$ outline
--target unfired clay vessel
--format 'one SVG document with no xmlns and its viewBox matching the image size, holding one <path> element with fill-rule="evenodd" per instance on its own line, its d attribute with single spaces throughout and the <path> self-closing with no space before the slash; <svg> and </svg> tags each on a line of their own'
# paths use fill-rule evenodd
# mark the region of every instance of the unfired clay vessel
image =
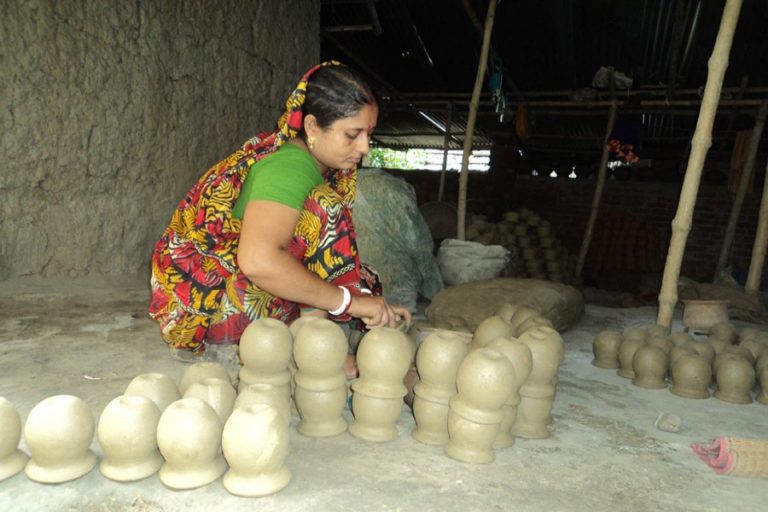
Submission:
<svg viewBox="0 0 768 512">
<path fill-rule="evenodd" d="M 554 400 L 556 385 L 556 375 L 565 353 L 565 347 L 562 337 L 553 329 L 544 326 L 528 331 L 520 336 L 519 340 L 527 345 L 531 351 L 532 357 L 532 367 L 528 378 L 519 390 L 521 397 L 512 431 L 515 436 L 531 439 L 542 439 L 550 436 L 547 426 Z"/>
<path fill-rule="evenodd" d="M 618 331 L 607 330 L 602 332 L 597 335 L 593 343 L 593 351 L 594 357 L 592 364 L 597 367 L 607 369 L 618 369 L 619 365 L 618 354 L 619 348 L 623 340 L 622 334 Z"/>
<path fill-rule="evenodd" d="M 181 395 L 175 382 L 169 376 L 162 373 L 145 373 L 136 376 L 129 384 L 124 391 L 124 396 L 143 396 L 153 401 L 162 413 L 168 405 L 181 398 Z"/>
<path fill-rule="evenodd" d="M 206 378 L 193 383 L 184 394 L 183 398 L 199 398 L 205 402 L 213 408 L 220 420 L 222 426 L 225 424 L 234 407 L 237 393 L 230 383 L 230 379 L 212 378 Z"/>
<path fill-rule="evenodd" d="M 493 339 L 500 337 L 509 338 L 514 336 L 515 329 L 510 322 L 497 315 L 493 315 L 485 319 L 479 324 L 474 333 L 470 349 L 473 350 L 486 347 Z"/>
<path fill-rule="evenodd" d="M 705 341 L 707 343 L 712 347 L 716 355 L 718 355 L 726 349 L 730 345 L 728 341 L 722 338 L 713 336 L 708 336 Z"/>
<path fill-rule="evenodd" d="M 156 432 L 161 412 L 155 403 L 147 397 L 138 395 L 123 395 L 112 400 L 104 409 L 99 419 L 97 431 L 97 437 L 104 453 L 104 457 L 99 466 L 102 475 L 112 480 L 123 482 L 140 480 L 150 476 L 157 472 L 163 463 L 163 459 L 158 449 L 156 438 Z"/>
<path fill-rule="evenodd" d="M 247 386 L 242 389 L 235 400 L 234 409 L 251 406 L 257 404 L 266 404 L 275 408 L 280 416 L 284 419 L 285 423 L 289 425 L 291 418 L 291 411 L 289 402 L 285 401 L 282 392 L 278 389 L 268 384 L 256 383 Z"/>
<path fill-rule="evenodd" d="M 191 365 L 186 369 L 179 382 L 178 390 L 181 397 L 191 385 L 196 382 L 206 378 L 220 378 L 231 382 L 229 375 L 224 366 L 217 362 L 201 361 Z"/>
<path fill-rule="evenodd" d="M 513 315 L 509 322 L 513 325 L 513 330 L 512 337 L 518 337 L 520 333 L 519 328 L 524 322 L 530 318 L 540 316 L 540 313 L 536 310 L 532 308 L 526 307 L 520 307 Z"/>
<path fill-rule="evenodd" d="M 553 325 L 551 321 L 547 319 L 540 316 L 535 316 L 529 318 L 520 324 L 517 329 L 517 336 L 520 336 L 529 330 L 534 329 L 540 326 L 545 326 L 553 329 Z"/>
<path fill-rule="evenodd" d="M 633 371 L 635 375 L 631 383 L 637 386 L 648 389 L 660 389 L 668 387 L 665 381 L 668 370 L 668 356 L 660 347 L 648 344 L 638 349 L 633 357 Z"/>
<path fill-rule="evenodd" d="M 746 339 L 748 340 L 741 341 L 738 346 L 748 350 L 751 352 L 756 361 L 760 356 L 766 349 L 766 347 L 761 341 L 754 339 Z"/>
<path fill-rule="evenodd" d="M 669 355 L 674 345 L 670 338 L 667 336 L 660 336 L 652 335 L 647 338 L 647 345 L 657 347 L 661 349 L 665 354 Z"/>
<path fill-rule="evenodd" d="M 380 442 L 389 441 L 397 437 L 396 423 L 400 413 L 407 390 L 403 383 L 403 379 L 409 368 L 414 356 L 413 345 L 407 335 L 392 328 L 379 327 L 371 330 L 363 336 L 357 351 L 357 362 L 360 376 L 351 386 L 353 391 L 352 406 L 355 421 L 348 427 L 351 434 L 362 439 Z"/>
<path fill-rule="evenodd" d="M 616 373 L 621 377 L 631 379 L 635 377 L 632 363 L 635 353 L 638 349 L 646 345 L 646 342 L 643 334 L 642 338 L 638 336 L 630 338 L 625 337 L 619 349 L 619 356 L 620 368 Z"/>
<path fill-rule="evenodd" d="M 762 352 L 760 356 L 755 363 L 756 374 L 760 374 L 764 368 L 768 367 L 768 350 Z"/>
<path fill-rule="evenodd" d="M 754 359 L 751 352 L 743 347 L 735 346 L 729 346 L 719 354 L 716 357 L 713 363 L 713 371 L 716 376 L 719 368 L 725 360 L 736 359 L 745 359 L 752 366 L 754 366 Z"/>
<path fill-rule="evenodd" d="M 223 430 L 222 443 L 223 453 L 230 467 L 223 479 L 223 485 L 231 494 L 247 497 L 259 497 L 275 493 L 286 487 L 291 479 L 291 471 L 284 466 L 284 460 L 289 451 L 289 430 L 284 420 L 274 407 L 264 404 L 255 404 L 247 407 L 236 409 L 229 418 Z"/>
<path fill-rule="evenodd" d="M 183 398 L 170 405 L 161 415 L 157 430 L 157 441 L 159 449 L 166 461 L 159 470 L 159 477 L 162 483 L 172 489 L 181 490 L 197 488 L 208 484 L 219 478 L 226 469 L 227 465 L 221 453 L 222 425 L 216 412 L 210 405 L 198 398 Z"/>
<path fill-rule="evenodd" d="M 517 416 L 517 409 L 521 400 L 519 390 L 529 377 L 532 366 L 532 357 L 530 347 L 517 339 L 496 338 L 488 347 L 501 353 L 513 364 L 515 380 L 512 386 L 512 391 L 502 407 L 503 416 L 500 425 L 499 431 L 493 444 L 493 448 L 505 448 L 514 445 L 514 437 L 512 433 L 512 428 Z"/>
<path fill-rule="evenodd" d="M 759 340 L 762 338 L 762 334 L 760 330 L 754 328 L 746 327 L 739 330 L 738 335 L 738 339 L 740 343 L 747 340 Z"/>
<path fill-rule="evenodd" d="M 738 357 L 723 359 L 715 371 L 716 375 L 717 389 L 715 393 L 715 397 L 723 401 L 742 404 L 752 403 L 751 390 L 754 384 L 755 376 L 754 370 L 752 366 L 746 359 Z"/>
<path fill-rule="evenodd" d="M 733 324 L 728 321 L 723 321 L 715 324 L 710 327 L 708 332 L 709 336 L 719 338 L 725 341 L 729 344 L 734 344 L 738 337 L 738 329 Z"/>
<path fill-rule="evenodd" d="M 0 397 L 0 482 L 15 475 L 23 469 L 28 460 L 27 455 L 18 448 L 21 437 L 22 427 L 21 420 L 19 415 L 12 403 L 3 397 Z"/>
<path fill-rule="evenodd" d="M 675 346 L 680 346 L 685 344 L 691 341 L 694 341 L 694 338 L 690 334 L 686 332 L 679 331 L 677 332 L 672 332 L 669 337 Z"/>
<path fill-rule="evenodd" d="M 42 483 L 60 483 L 76 479 L 86 474 L 96 465 L 97 459 L 95 455 L 90 449 L 95 429 L 94 418 L 88 405 L 80 398 L 70 395 L 59 395 L 43 399 L 32 409 L 25 423 L 24 434 L 31 456 L 24 471 L 31 480 Z"/>
<path fill-rule="evenodd" d="M 697 353 L 690 344 L 686 344 L 688 345 L 675 346 L 671 351 L 669 355 L 669 364 L 670 370 L 673 369 L 677 361 L 682 357 L 688 355 L 698 355 Z"/>
<path fill-rule="evenodd" d="M 623 330 L 622 335 L 625 340 L 640 340 L 644 341 L 647 340 L 648 336 L 646 329 L 639 327 L 628 327 Z"/>
<path fill-rule="evenodd" d="M 768 367 L 764 367 L 759 373 L 760 391 L 757 396 L 757 401 L 762 404 L 768 405 Z"/>
<path fill-rule="evenodd" d="M 329 320 L 319 318 L 304 325 L 298 333 L 294 341 L 294 357 L 298 370 L 295 376 L 294 400 L 301 419 L 296 429 L 303 435 L 314 437 L 334 436 L 347 431 L 347 422 L 343 415 L 347 400 L 347 391 L 344 364 L 348 349 L 347 338 L 340 326 Z"/>
<path fill-rule="evenodd" d="M 712 379 L 712 371 L 709 363 L 701 357 L 697 355 L 682 355 L 672 368 L 672 376 L 673 384 L 670 389 L 672 393 L 686 398 L 703 399 L 709 397 L 709 391 L 708 387 Z"/>
<path fill-rule="evenodd" d="M 413 411 L 416 427 L 411 434 L 417 441 L 432 445 L 444 445 L 449 440 L 447 426 L 449 407 L 449 401 L 457 392 L 456 379 L 458 368 L 468 351 L 468 346 L 460 335 L 446 331 L 437 331 L 428 335 L 421 343 L 416 354 L 416 366 L 421 380 L 414 387 Z"/>
<path fill-rule="evenodd" d="M 712 365 L 716 356 L 716 352 L 711 343 L 707 340 L 694 340 L 685 345 L 689 346 L 695 350 L 699 356 L 706 360 L 710 365 Z"/>
<path fill-rule="evenodd" d="M 495 314 L 495 315 L 499 316 L 505 320 L 510 322 L 514 314 L 520 307 L 510 303 L 503 303 L 498 309 Z"/>
<path fill-rule="evenodd" d="M 669 328 L 658 324 L 654 324 L 646 328 L 648 338 L 655 337 L 668 337 L 670 333 Z"/>
<path fill-rule="evenodd" d="M 507 400 L 515 381 L 514 368 L 506 356 L 493 349 L 483 348 L 469 353 L 460 364 L 457 376 L 457 384 L 458 394 L 450 399 L 448 422 L 449 441 L 445 446 L 445 453 L 450 457 L 460 461 L 474 463 L 488 463 L 494 460 L 492 445 L 498 433 L 503 415 L 502 406 Z"/>
<path fill-rule="evenodd" d="M 293 351 L 292 344 L 293 340 L 290 329 L 281 321 L 270 318 L 262 318 L 254 321 L 246 327 L 241 337 L 239 347 L 240 355 L 243 365 L 239 373 L 239 386 L 243 387 L 255 383 L 266 383 L 281 389 L 287 402 L 291 396 L 291 374 L 289 367 Z"/>
</svg>

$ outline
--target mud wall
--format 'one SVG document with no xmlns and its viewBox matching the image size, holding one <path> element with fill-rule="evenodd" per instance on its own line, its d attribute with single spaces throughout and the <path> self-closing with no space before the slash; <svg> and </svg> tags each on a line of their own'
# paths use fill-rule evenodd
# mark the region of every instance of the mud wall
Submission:
<svg viewBox="0 0 768 512">
<path fill-rule="evenodd" d="M 61 276 L 132 273 L 147 270 L 151 249 L 183 194 L 207 167 L 217 162 L 255 133 L 272 128 L 284 100 L 302 73 L 319 59 L 319 3 L 314 0 L 247 1 L 141 1 L 134 2 L 10 0 L 3 2 L 0 33 L 0 281 L 26 275 Z"/>
</svg>

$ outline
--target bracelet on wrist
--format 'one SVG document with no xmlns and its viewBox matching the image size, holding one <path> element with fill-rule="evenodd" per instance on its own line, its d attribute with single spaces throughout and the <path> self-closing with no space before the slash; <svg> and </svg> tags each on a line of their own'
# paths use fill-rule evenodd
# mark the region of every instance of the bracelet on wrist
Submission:
<svg viewBox="0 0 768 512">
<path fill-rule="evenodd" d="M 338 286 L 338 288 L 342 290 L 343 294 L 342 302 L 337 309 L 328 311 L 329 315 L 336 316 L 342 315 L 346 313 L 349 309 L 351 305 L 352 299 L 350 291 L 346 287 Z"/>
</svg>

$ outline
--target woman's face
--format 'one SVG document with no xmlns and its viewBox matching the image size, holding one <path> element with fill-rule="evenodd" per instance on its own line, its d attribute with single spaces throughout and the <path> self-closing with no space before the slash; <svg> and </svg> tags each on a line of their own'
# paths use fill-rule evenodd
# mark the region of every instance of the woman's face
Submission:
<svg viewBox="0 0 768 512">
<path fill-rule="evenodd" d="M 314 139 L 313 147 L 310 151 L 323 167 L 337 169 L 348 169 L 360 163 L 361 159 L 369 153 L 369 142 L 377 121 L 378 109 L 377 105 L 364 105 L 354 116 L 338 119 L 325 129 L 316 128 L 307 132 Z"/>
</svg>

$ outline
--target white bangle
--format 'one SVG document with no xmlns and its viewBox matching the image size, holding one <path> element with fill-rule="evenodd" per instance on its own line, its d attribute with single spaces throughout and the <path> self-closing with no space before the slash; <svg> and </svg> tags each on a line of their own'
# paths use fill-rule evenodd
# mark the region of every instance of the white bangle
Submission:
<svg viewBox="0 0 768 512">
<path fill-rule="evenodd" d="M 350 306 L 352 297 L 350 292 L 347 288 L 342 286 L 337 286 L 342 290 L 343 294 L 343 299 L 341 305 L 337 309 L 328 311 L 329 315 L 338 316 L 346 313 Z"/>
</svg>

